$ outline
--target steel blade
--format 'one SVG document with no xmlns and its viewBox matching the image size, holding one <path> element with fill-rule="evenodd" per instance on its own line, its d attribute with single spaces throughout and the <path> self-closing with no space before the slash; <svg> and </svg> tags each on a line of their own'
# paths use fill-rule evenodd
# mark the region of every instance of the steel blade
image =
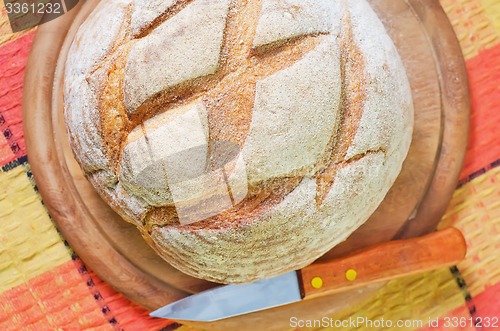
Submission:
<svg viewBox="0 0 500 331">
<path fill-rule="evenodd" d="M 235 285 L 228 285 L 219 287 L 195 294 L 165 306 L 151 313 L 150 316 L 177 320 L 196 321 L 203 321 L 208 322 L 249 313 L 296 302 L 301 300 L 301 296 L 296 271 L 287 273 L 270 279 L 260 280 L 249 284 Z"/>
</svg>

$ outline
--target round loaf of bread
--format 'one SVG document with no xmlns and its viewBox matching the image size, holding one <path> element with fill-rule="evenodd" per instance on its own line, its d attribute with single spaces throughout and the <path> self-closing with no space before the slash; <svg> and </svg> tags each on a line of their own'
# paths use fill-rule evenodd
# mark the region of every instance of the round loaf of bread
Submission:
<svg viewBox="0 0 500 331">
<path fill-rule="evenodd" d="M 305 267 L 344 239 L 369 218 L 384 198 L 400 171 L 411 142 L 413 123 L 413 107 L 409 83 L 396 49 L 376 15 L 365 0 L 108 0 L 101 2 L 78 30 L 65 64 L 64 92 L 65 120 L 72 150 L 85 175 L 106 202 L 127 221 L 135 224 L 151 247 L 171 265 L 192 276 L 222 283 L 245 283 Z"/>
</svg>

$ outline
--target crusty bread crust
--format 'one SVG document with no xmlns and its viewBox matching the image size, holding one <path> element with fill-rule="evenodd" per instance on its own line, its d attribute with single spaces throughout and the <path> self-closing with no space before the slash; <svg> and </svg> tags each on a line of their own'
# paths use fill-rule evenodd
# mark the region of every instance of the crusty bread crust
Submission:
<svg viewBox="0 0 500 331">
<path fill-rule="evenodd" d="M 103 198 L 126 220 L 136 225 L 147 242 L 169 263 L 189 275 L 222 283 L 242 283 L 273 276 L 304 267 L 342 241 L 368 219 L 381 202 L 398 175 L 410 145 L 413 125 L 413 108 L 409 83 L 397 52 L 380 21 L 365 0 L 175 0 L 169 1 L 103 0 L 78 31 L 66 62 L 64 92 L 66 124 L 72 150 L 84 173 Z M 180 150 L 203 145 L 203 141 L 226 142 L 236 146 L 236 157 L 220 167 L 222 157 L 215 150 L 218 145 L 208 144 L 192 158 L 177 156 Z M 213 172 L 183 182 L 183 186 L 172 179 L 177 167 L 186 172 L 201 174 L 208 165 Z M 211 204 L 221 210 L 199 212 L 194 206 Z M 183 205 L 191 216 L 199 217 L 191 225 L 184 222 Z"/>
</svg>

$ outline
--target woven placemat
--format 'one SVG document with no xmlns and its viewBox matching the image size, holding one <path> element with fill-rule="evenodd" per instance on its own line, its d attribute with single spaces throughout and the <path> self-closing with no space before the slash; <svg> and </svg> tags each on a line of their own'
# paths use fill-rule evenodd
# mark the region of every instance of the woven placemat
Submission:
<svg viewBox="0 0 500 331">
<path fill-rule="evenodd" d="M 440 227 L 453 226 L 461 230 L 466 237 L 468 252 L 466 260 L 456 266 L 390 282 L 373 296 L 341 313 L 331 317 L 331 321 L 357 321 L 362 323 L 344 325 L 343 329 L 365 329 L 371 321 L 374 330 L 379 329 L 448 329 L 456 320 L 459 329 L 471 330 L 480 325 L 486 327 L 500 317 L 500 192 L 500 135 L 496 132 L 500 121 L 500 0 L 440 0 L 453 25 L 463 50 L 470 81 L 472 110 L 471 117 L 471 131 L 466 159 L 460 182 Z M 21 107 L 23 75 L 27 57 L 34 34 L 34 29 L 12 34 L 2 2 L 0 3 L 0 330 L 114 329 L 133 330 L 194 330 L 167 320 L 149 318 L 147 311 L 131 302 L 112 289 L 87 268 L 59 234 L 44 206 L 32 177 L 25 150 Z M 311 327 L 293 328 L 299 330 L 320 330 L 324 327 Z"/>
</svg>

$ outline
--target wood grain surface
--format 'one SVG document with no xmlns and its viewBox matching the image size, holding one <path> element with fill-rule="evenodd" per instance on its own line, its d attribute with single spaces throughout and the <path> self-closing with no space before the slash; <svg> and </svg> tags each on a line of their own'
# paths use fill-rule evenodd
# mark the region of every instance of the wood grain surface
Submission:
<svg viewBox="0 0 500 331">
<path fill-rule="evenodd" d="M 93 0 L 80 3 L 76 9 L 58 19 L 39 27 L 33 43 L 26 71 L 23 96 L 23 117 L 28 154 L 33 173 L 44 202 L 62 234 L 85 263 L 114 288 L 132 300 L 149 309 L 155 309 L 185 296 L 217 285 L 182 274 L 162 260 L 147 246 L 134 226 L 125 222 L 103 202 L 84 177 L 70 151 L 62 117 L 61 96 L 62 71 L 69 46 L 78 27 L 99 1 Z M 469 119 L 469 103 L 467 77 L 461 51 L 451 26 L 437 0 L 369 0 L 397 47 L 409 76 L 416 111 L 413 141 L 401 173 L 382 204 L 368 221 L 347 239 L 320 259 L 326 260 L 348 254 L 355 250 L 397 238 L 409 238 L 431 232 L 437 225 L 448 204 L 457 182 L 465 154 Z M 381 285 L 375 285 L 364 288 L 340 293 L 217 322 L 193 324 L 208 329 L 254 329 L 255 325 L 265 325 L 267 330 L 288 328 L 290 316 L 310 319 L 328 316 L 357 302 L 373 293 Z"/>
</svg>

